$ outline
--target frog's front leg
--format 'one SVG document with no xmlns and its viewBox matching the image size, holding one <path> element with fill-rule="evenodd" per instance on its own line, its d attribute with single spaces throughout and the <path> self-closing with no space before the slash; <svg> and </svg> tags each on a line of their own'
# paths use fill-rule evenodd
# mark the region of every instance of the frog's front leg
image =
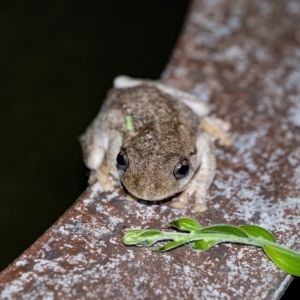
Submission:
<svg viewBox="0 0 300 300">
<path fill-rule="evenodd" d="M 83 151 L 84 160 L 86 165 L 91 171 L 90 176 L 88 181 L 90 185 L 98 181 L 102 190 L 106 191 L 110 189 L 115 185 L 112 179 L 117 179 L 114 181 L 118 182 L 118 173 L 115 164 L 115 158 L 119 150 L 121 142 L 121 136 L 117 132 L 113 130 L 109 130 L 103 126 L 102 118 L 100 114 L 87 129 L 81 140 L 82 147 Z"/>
<path fill-rule="evenodd" d="M 199 163 L 200 161 L 200 166 L 195 173 L 188 186 L 178 197 L 176 201 L 171 204 L 175 208 L 183 208 L 194 193 L 195 196 L 195 201 L 194 210 L 199 212 L 203 212 L 207 209 L 206 202 L 206 195 L 207 191 L 211 184 L 215 175 L 216 165 L 216 161 L 213 141 L 211 137 L 208 133 L 204 132 L 197 138 L 197 159 Z"/>
</svg>

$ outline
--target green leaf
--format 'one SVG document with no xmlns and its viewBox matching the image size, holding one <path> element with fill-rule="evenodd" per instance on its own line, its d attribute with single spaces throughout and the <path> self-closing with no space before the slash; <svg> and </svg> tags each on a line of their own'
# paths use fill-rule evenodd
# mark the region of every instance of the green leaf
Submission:
<svg viewBox="0 0 300 300">
<path fill-rule="evenodd" d="M 200 230 L 201 233 L 221 233 L 230 235 L 230 238 L 234 241 L 235 238 L 236 240 L 236 237 L 248 238 L 248 234 L 244 230 L 239 227 L 231 225 L 224 224 L 220 224 L 218 225 L 214 225 L 206 227 Z"/>
<path fill-rule="evenodd" d="M 165 234 L 160 231 L 156 230 L 149 230 L 133 229 L 127 231 L 124 236 L 123 239 L 124 244 L 128 245 L 132 245 L 149 246 L 160 240 L 164 239 L 164 235 Z"/>
<path fill-rule="evenodd" d="M 127 230 L 123 238 L 123 242 L 127 245 L 146 246 L 150 246 L 159 241 L 170 240 L 172 241 L 155 250 L 161 252 L 167 251 L 185 244 L 189 246 L 194 250 L 201 251 L 207 250 L 218 243 L 225 242 L 239 243 L 261 247 L 269 258 L 279 267 L 288 273 L 296 276 L 300 276 L 300 254 L 285 247 L 278 245 L 273 235 L 267 230 L 255 225 L 248 225 L 236 226 L 224 224 L 215 225 L 202 228 L 195 220 L 184 217 L 170 223 L 169 225 L 183 231 L 188 231 L 188 233 L 184 232 L 179 232 L 173 233 L 154 230 L 147 230 L 137 229 Z"/>
<path fill-rule="evenodd" d="M 279 267 L 286 272 L 292 275 L 296 276 L 300 276 L 300 254 L 287 248 L 277 245 L 264 245 L 263 248 L 267 256 Z"/>
<path fill-rule="evenodd" d="M 276 240 L 274 236 L 267 230 L 259 226 L 255 225 L 243 225 L 239 227 L 241 228 L 250 236 L 257 238 L 261 238 L 268 241 L 276 243 Z"/>
<path fill-rule="evenodd" d="M 138 243 L 141 244 L 149 246 L 153 245 L 155 243 L 160 240 L 165 239 L 164 237 L 164 233 L 160 231 L 154 230 L 149 230 L 145 231 L 139 235 L 138 239 L 142 241 Z"/>
<path fill-rule="evenodd" d="M 124 236 L 123 239 L 124 244 L 129 245 L 135 245 L 136 243 L 136 241 L 139 236 L 144 230 L 138 229 L 131 229 L 126 231 Z"/>
<path fill-rule="evenodd" d="M 211 240 L 207 241 L 203 240 L 198 240 L 191 243 L 188 245 L 194 250 L 199 251 L 203 251 L 207 250 L 215 245 L 222 241 L 219 239 L 215 239 L 217 240 Z"/>
<path fill-rule="evenodd" d="M 159 252 L 164 252 L 178 247 L 186 243 L 184 242 L 186 241 L 172 241 L 174 242 L 170 242 L 163 246 L 159 248 L 155 249 L 154 250 L 154 251 Z"/>
<path fill-rule="evenodd" d="M 150 237 L 161 236 L 163 233 L 161 231 L 155 230 L 144 230 L 143 232 L 139 234 L 139 237 Z"/>
<path fill-rule="evenodd" d="M 171 227 L 174 227 L 180 230 L 192 232 L 200 230 L 202 227 L 194 220 L 190 218 L 184 217 L 169 223 L 170 228 Z"/>
</svg>

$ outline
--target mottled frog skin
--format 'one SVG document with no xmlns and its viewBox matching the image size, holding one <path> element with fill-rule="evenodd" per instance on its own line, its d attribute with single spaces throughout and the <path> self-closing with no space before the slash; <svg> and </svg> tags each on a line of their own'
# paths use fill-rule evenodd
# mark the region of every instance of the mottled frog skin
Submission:
<svg viewBox="0 0 300 300">
<path fill-rule="evenodd" d="M 85 163 L 91 170 L 90 183 L 97 180 L 104 190 L 112 188 L 115 184 L 122 183 L 130 194 L 137 198 L 152 201 L 160 200 L 178 194 L 177 199 L 171 203 L 174 208 L 183 208 L 191 197 L 195 195 L 194 211 L 206 211 L 206 193 L 214 177 L 216 164 L 214 151 L 213 136 L 202 130 L 200 121 L 209 113 L 209 107 L 194 96 L 154 81 L 140 80 L 122 76 L 116 78 L 114 84 L 115 88 L 110 90 L 99 114 L 87 129 L 82 140 L 82 145 Z"/>
</svg>

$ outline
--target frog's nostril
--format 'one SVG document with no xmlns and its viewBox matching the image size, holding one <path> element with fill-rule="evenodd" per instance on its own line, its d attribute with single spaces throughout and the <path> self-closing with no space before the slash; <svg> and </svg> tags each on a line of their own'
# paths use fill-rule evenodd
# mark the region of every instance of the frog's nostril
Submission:
<svg viewBox="0 0 300 300">
<path fill-rule="evenodd" d="M 159 183 L 151 183 L 150 185 L 151 189 L 159 189 L 160 186 Z"/>
</svg>

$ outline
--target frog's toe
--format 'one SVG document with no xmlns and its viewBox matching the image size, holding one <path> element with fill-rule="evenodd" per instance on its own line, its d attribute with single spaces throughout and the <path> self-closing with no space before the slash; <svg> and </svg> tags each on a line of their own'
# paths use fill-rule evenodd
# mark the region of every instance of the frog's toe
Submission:
<svg viewBox="0 0 300 300">
<path fill-rule="evenodd" d="M 207 210 L 207 205 L 204 203 L 198 203 L 194 205 L 193 210 L 197 212 L 203 212 Z"/>
<path fill-rule="evenodd" d="M 171 203 L 171 205 L 173 208 L 182 209 L 185 207 L 188 202 L 188 201 L 190 197 L 189 193 L 188 193 L 185 191 L 181 193 L 176 200 Z"/>
<path fill-rule="evenodd" d="M 187 204 L 179 200 L 175 200 L 177 201 L 172 202 L 171 205 L 173 208 L 179 209 L 183 209 L 186 205 Z"/>
<path fill-rule="evenodd" d="M 126 200 L 130 201 L 131 202 L 137 202 L 139 199 L 131 194 L 127 193 L 126 196 Z"/>
</svg>

